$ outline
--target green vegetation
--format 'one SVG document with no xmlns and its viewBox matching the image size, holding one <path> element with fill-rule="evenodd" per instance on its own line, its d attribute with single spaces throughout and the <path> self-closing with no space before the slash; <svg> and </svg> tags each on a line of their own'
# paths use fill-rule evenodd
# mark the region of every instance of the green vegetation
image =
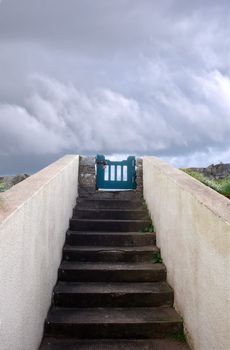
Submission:
<svg viewBox="0 0 230 350">
<path fill-rule="evenodd" d="M 3 182 L 0 182 L 0 192 L 4 192 L 5 191 L 5 187 Z"/>
<path fill-rule="evenodd" d="M 153 224 L 150 224 L 150 225 L 142 229 L 141 232 L 144 233 L 150 232 L 151 233 L 155 232 L 155 230 Z"/>
<path fill-rule="evenodd" d="M 153 256 L 152 263 L 156 264 L 157 263 L 163 263 L 163 259 L 162 259 L 160 251 L 156 251 L 158 252 L 154 252 Z"/>
<path fill-rule="evenodd" d="M 177 332 L 173 338 L 178 341 L 184 343 L 186 342 L 186 336 L 185 336 L 183 327 L 182 326 L 178 332 Z"/>
<path fill-rule="evenodd" d="M 218 180 L 210 179 L 206 177 L 202 174 L 198 172 L 192 171 L 188 169 L 181 169 L 189 175 L 201 182 L 207 186 L 211 188 L 221 194 L 229 198 L 230 198 L 230 177 L 228 177 L 224 179 Z"/>
</svg>

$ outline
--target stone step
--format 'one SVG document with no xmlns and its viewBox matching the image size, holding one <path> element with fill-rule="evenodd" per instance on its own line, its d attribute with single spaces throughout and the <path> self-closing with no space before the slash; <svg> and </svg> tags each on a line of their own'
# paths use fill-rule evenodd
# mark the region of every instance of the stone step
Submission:
<svg viewBox="0 0 230 350">
<path fill-rule="evenodd" d="M 140 231 L 151 225 L 151 221 L 149 220 L 111 220 L 101 219 L 97 220 L 95 219 L 89 220 L 91 219 L 77 219 L 74 218 L 70 219 L 70 230 L 81 231 L 98 231 L 123 232 L 127 232 Z"/>
<path fill-rule="evenodd" d="M 82 245 L 106 246 L 110 247 L 119 246 L 127 247 L 128 246 L 135 247 L 147 245 L 153 246 L 156 242 L 156 237 L 155 233 L 126 232 L 98 232 L 76 231 L 72 231 L 68 230 L 66 237 L 66 243 L 69 245 Z"/>
<path fill-rule="evenodd" d="M 63 261 L 60 266 L 58 272 L 58 276 L 60 281 L 92 282 L 151 282 L 162 281 L 166 279 L 166 270 L 164 264 L 142 263 L 93 263 L 69 262 Z"/>
<path fill-rule="evenodd" d="M 100 191 L 93 189 L 95 188 L 87 187 L 79 187 L 78 194 L 80 198 L 100 199 L 110 199 L 115 200 L 113 199 L 125 200 L 138 200 L 143 199 L 142 193 L 138 192 L 134 190 L 126 191 Z"/>
<path fill-rule="evenodd" d="M 86 219 L 99 219 L 120 220 L 144 220 L 149 219 L 149 215 L 147 210 L 139 210 L 117 209 L 81 209 L 77 207 L 73 210 L 73 218 Z"/>
<path fill-rule="evenodd" d="M 56 306 L 67 307 L 145 307 L 168 306 L 172 306 L 173 300 L 173 291 L 166 282 L 140 283 L 124 283 L 92 282 L 85 283 L 73 282 L 59 282 L 54 289 L 54 302 Z"/>
<path fill-rule="evenodd" d="M 180 317 L 173 308 L 166 307 L 148 308 L 61 308 L 53 306 L 48 314 L 45 326 L 45 334 L 53 336 L 66 336 L 78 338 L 97 338 L 112 339 L 121 338 L 127 339 L 146 338 L 162 338 L 175 335 L 182 329 L 182 321 Z"/>
<path fill-rule="evenodd" d="M 135 262 L 152 261 L 154 256 L 159 253 L 159 249 L 155 246 L 126 247 L 122 246 L 113 247 L 101 246 L 79 246 L 65 245 L 63 249 L 63 260 L 69 261 L 94 262 L 96 261 L 101 262 Z"/>
<path fill-rule="evenodd" d="M 141 166 L 137 172 L 137 190 L 127 191 L 97 191 L 92 187 L 95 183 L 95 158 L 80 159 L 79 186 L 79 193 L 67 233 L 65 245 L 63 249 L 63 259 L 58 271 L 58 281 L 54 290 L 52 304 L 45 323 L 45 337 L 41 346 L 40 350 L 170 350 L 189 350 L 186 345 L 172 340 L 181 334 L 183 325 L 180 317 L 173 308 L 173 291 L 166 281 L 166 269 L 164 264 L 154 262 L 159 261 L 159 250 L 156 246 L 156 235 L 152 232 L 146 232 L 151 230 L 151 222 L 142 192 L 143 181 Z"/>
<path fill-rule="evenodd" d="M 60 338 L 56 338 L 46 337 L 43 342 L 41 346 L 40 350 L 189 350 L 188 344 L 171 339 L 147 339 L 149 340 L 141 339 L 127 340 L 123 339 L 109 340 L 99 339 L 90 339 L 82 340 L 67 338 L 62 339 Z"/>
<path fill-rule="evenodd" d="M 143 209 L 144 207 L 144 201 L 138 200 L 129 200 L 109 199 L 88 199 L 78 198 L 77 201 L 77 205 L 79 208 L 94 209 Z"/>
</svg>

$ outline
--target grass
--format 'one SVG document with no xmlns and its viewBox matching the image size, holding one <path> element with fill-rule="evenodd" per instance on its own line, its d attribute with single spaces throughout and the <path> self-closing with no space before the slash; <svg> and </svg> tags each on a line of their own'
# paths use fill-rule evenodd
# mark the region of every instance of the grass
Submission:
<svg viewBox="0 0 230 350">
<path fill-rule="evenodd" d="M 211 188 L 221 194 L 229 198 L 230 198 L 230 176 L 224 179 L 216 180 L 207 178 L 202 174 L 198 172 L 192 171 L 188 169 L 181 169 L 189 175 L 201 182 L 207 186 Z"/>
<path fill-rule="evenodd" d="M 5 191 L 5 187 L 3 182 L 0 182 L 0 192 L 4 192 Z"/>
</svg>

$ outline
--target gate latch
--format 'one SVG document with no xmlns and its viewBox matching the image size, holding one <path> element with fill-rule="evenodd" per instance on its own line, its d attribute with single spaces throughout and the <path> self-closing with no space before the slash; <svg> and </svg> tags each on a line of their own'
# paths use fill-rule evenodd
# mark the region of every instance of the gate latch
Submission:
<svg viewBox="0 0 230 350">
<path fill-rule="evenodd" d="M 106 160 L 96 160 L 96 164 L 99 166 L 103 166 L 104 170 L 105 169 L 107 164 Z"/>
</svg>

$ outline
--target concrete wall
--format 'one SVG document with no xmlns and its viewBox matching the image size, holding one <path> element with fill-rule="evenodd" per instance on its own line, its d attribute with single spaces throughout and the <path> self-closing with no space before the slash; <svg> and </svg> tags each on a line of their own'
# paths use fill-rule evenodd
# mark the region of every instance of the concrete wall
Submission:
<svg viewBox="0 0 230 350">
<path fill-rule="evenodd" d="M 174 288 L 175 296 L 175 307 L 183 317 L 186 330 L 189 340 L 195 350 L 230 350 L 230 201 L 192 178 L 183 172 L 173 168 L 157 158 L 147 157 L 143 160 L 144 180 L 144 196 L 147 202 L 157 233 L 157 243 L 161 250 L 163 260 L 167 268 L 169 284 Z"/>
<path fill-rule="evenodd" d="M 0 195 L 0 350 L 37 350 L 42 337 L 44 321 L 51 302 L 52 291 L 57 278 L 57 270 L 60 263 L 62 250 L 69 221 L 77 195 L 78 185 L 78 170 L 79 156 L 66 156 Z"/>
</svg>

